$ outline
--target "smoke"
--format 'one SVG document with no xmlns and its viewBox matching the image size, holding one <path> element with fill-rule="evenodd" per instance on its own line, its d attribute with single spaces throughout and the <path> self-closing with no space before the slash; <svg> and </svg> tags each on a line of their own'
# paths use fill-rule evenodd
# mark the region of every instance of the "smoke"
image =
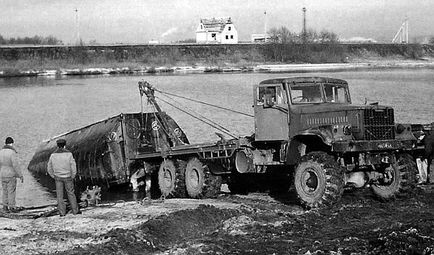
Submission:
<svg viewBox="0 0 434 255">
<path fill-rule="evenodd" d="M 174 27 L 167 30 L 167 31 L 162 34 L 161 33 L 161 37 L 165 37 L 177 31 L 179 29 L 176 27 Z"/>
</svg>

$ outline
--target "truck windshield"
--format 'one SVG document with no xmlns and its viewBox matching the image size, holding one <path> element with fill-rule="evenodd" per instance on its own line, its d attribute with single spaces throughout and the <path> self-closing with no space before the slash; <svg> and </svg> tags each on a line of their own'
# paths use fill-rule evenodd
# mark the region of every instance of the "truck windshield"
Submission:
<svg viewBox="0 0 434 255">
<path fill-rule="evenodd" d="M 334 84 L 324 84 L 324 88 L 325 92 L 326 102 L 335 103 L 348 103 L 348 100 L 346 87 Z"/>
<path fill-rule="evenodd" d="M 292 103 L 296 104 L 313 103 L 319 103 L 323 102 L 320 84 L 294 84 L 292 85 L 291 86 L 291 99 Z"/>
</svg>

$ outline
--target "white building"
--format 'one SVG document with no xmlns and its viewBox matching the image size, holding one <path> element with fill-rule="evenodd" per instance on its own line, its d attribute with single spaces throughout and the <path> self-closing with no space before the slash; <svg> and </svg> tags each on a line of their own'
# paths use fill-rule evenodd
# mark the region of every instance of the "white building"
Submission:
<svg viewBox="0 0 434 255">
<path fill-rule="evenodd" d="M 213 43 L 230 44 L 234 44 L 238 43 L 238 34 L 233 23 L 232 22 L 230 17 L 228 18 L 219 18 L 201 19 L 196 32 L 196 43 Z"/>
<path fill-rule="evenodd" d="M 268 34 L 252 34 L 251 37 L 251 42 L 257 43 L 261 43 L 270 42 L 271 40 L 271 36 Z"/>
</svg>

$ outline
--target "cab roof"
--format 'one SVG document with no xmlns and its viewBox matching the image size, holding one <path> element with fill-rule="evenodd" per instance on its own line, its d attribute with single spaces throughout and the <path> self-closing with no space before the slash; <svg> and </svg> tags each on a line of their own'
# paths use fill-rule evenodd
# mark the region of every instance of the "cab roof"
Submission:
<svg viewBox="0 0 434 255">
<path fill-rule="evenodd" d="M 259 85 L 267 84 L 271 84 L 292 83 L 301 84 L 306 83 L 327 83 L 338 84 L 346 86 L 349 84 L 344 80 L 339 79 L 324 77 L 288 77 L 286 78 L 278 78 L 265 80 L 260 82 Z"/>
</svg>

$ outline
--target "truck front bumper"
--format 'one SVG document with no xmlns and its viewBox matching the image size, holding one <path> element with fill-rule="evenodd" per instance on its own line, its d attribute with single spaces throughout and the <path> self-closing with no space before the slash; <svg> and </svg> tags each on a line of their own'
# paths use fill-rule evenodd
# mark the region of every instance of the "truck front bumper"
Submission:
<svg viewBox="0 0 434 255">
<path fill-rule="evenodd" d="M 339 152 L 356 152 L 377 151 L 403 150 L 411 150 L 416 148 L 416 144 L 417 140 L 361 140 L 357 141 L 338 141 L 332 143 L 332 151 Z"/>
</svg>

